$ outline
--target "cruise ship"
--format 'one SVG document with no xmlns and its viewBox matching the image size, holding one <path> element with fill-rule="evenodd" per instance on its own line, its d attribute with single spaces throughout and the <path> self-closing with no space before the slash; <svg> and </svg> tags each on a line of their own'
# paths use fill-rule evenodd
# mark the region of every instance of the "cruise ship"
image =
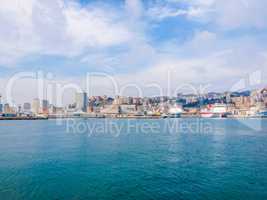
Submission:
<svg viewBox="0 0 267 200">
<path fill-rule="evenodd" d="M 200 116 L 204 118 L 220 118 L 225 116 L 227 112 L 227 108 L 226 104 L 215 104 L 213 105 L 208 105 L 207 107 L 200 110 Z"/>
</svg>

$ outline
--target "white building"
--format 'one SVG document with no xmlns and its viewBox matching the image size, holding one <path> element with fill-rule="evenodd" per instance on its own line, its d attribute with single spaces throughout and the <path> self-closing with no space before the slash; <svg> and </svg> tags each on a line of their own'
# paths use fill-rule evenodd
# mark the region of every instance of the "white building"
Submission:
<svg viewBox="0 0 267 200">
<path fill-rule="evenodd" d="M 49 104 L 48 100 L 42 100 L 41 109 L 42 113 L 47 114 L 49 111 Z"/>
<path fill-rule="evenodd" d="M 31 104 L 29 103 L 24 103 L 23 106 L 23 111 L 26 112 L 30 112 L 31 110 Z"/>
<path fill-rule="evenodd" d="M 35 98 L 32 103 L 32 112 L 35 114 L 39 114 L 40 110 L 40 100 L 37 98 Z"/>
<path fill-rule="evenodd" d="M 120 105 L 120 113 L 123 114 L 133 114 L 137 112 L 137 106 L 135 105 Z"/>
</svg>

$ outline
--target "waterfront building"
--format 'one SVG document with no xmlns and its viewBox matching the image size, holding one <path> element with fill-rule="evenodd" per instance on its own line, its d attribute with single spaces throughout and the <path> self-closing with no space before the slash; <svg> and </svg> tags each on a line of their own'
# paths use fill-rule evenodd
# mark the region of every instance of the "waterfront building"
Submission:
<svg viewBox="0 0 267 200">
<path fill-rule="evenodd" d="M 249 112 L 248 111 L 249 116 L 253 116 L 252 117 L 257 116 L 257 113 L 260 111 L 258 107 L 254 105 L 252 107 L 251 105 Z"/>
<path fill-rule="evenodd" d="M 0 94 L 0 113 L 4 112 L 3 111 L 3 107 L 2 100 L 1 101 L 2 96 Z"/>
<path fill-rule="evenodd" d="M 168 111 L 168 115 L 172 117 L 180 117 L 183 111 L 182 107 L 176 104 L 171 106 L 170 106 Z"/>
<path fill-rule="evenodd" d="M 239 109 L 249 108 L 251 105 L 251 97 L 249 96 L 240 96 L 236 97 L 233 97 L 231 98 L 233 103 L 234 103 L 236 108 L 241 108 Z"/>
<path fill-rule="evenodd" d="M 169 110 L 169 106 L 168 103 L 164 102 L 163 102 L 159 104 L 159 112 L 162 113 L 167 114 Z"/>
<path fill-rule="evenodd" d="M 92 113 L 93 111 L 93 106 L 89 104 L 87 107 L 87 113 Z"/>
<path fill-rule="evenodd" d="M 70 104 L 65 108 L 67 113 L 74 113 L 76 110 L 76 103 L 72 103 L 74 104 Z M 53 105 L 51 104 L 50 103 L 49 114 L 52 112 L 54 112 L 53 109 Z"/>
<path fill-rule="evenodd" d="M 23 106 L 23 111 L 26 112 L 30 112 L 31 110 L 31 104 L 29 103 L 24 103 Z"/>
<path fill-rule="evenodd" d="M 56 115 L 57 114 L 64 115 L 65 113 L 65 109 L 62 107 L 54 107 Z"/>
<path fill-rule="evenodd" d="M 132 101 L 127 97 L 116 96 L 113 102 L 113 104 L 118 105 L 129 104 L 129 101 Z"/>
<path fill-rule="evenodd" d="M 137 112 L 137 106 L 132 104 L 133 105 L 129 105 L 123 104 L 125 105 L 120 105 L 120 113 L 123 114 L 136 114 Z"/>
<path fill-rule="evenodd" d="M 198 96 L 194 94 L 186 94 L 188 95 L 184 95 L 184 98 L 186 102 L 186 104 L 190 104 L 198 102 Z"/>
<path fill-rule="evenodd" d="M 54 115 L 58 114 L 59 115 L 63 115 L 68 112 L 67 111 L 65 108 L 61 107 L 57 107 L 51 104 L 50 104 L 48 109 L 49 113 L 49 114 Z"/>
<path fill-rule="evenodd" d="M 227 104 L 230 104 L 231 102 L 231 93 L 229 92 L 225 92 L 225 100 Z"/>
<path fill-rule="evenodd" d="M 80 93 L 76 93 L 75 99 L 76 105 L 76 110 L 78 111 L 87 112 L 88 99 L 87 94 L 88 93 L 82 92 L 78 92 Z"/>
<path fill-rule="evenodd" d="M 142 98 L 138 97 L 134 97 L 136 98 L 133 98 L 133 102 L 132 103 L 136 105 L 142 105 Z"/>
<path fill-rule="evenodd" d="M 251 96 L 250 94 L 251 100 L 251 104 L 254 105 L 258 102 L 262 101 L 262 95 L 260 90 L 254 90 L 252 91 L 251 92 Z"/>
<path fill-rule="evenodd" d="M 23 109 L 22 111 L 22 106 L 20 105 L 18 105 L 17 111 L 18 113 L 22 113 Z"/>
<path fill-rule="evenodd" d="M 104 114 L 119 114 L 119 105 L 105 105 L 105 106 L 101 108 L 100 112 Z"/>
<path fill-rule="evenodd" d="M 56 107 L 54 105 L 50 104 L 49 107 L 49 114 L 56 114 Z"/>
<path fill-rule="evenodd" d="M 49 112 L 49 104 L 48 100 L 42 100 L 41 106 L 41 110 L 43 114 L 48 114 Z"/>
<path fill-rule="evenodd" d="M 235 110 L 235 115 L 239 117 L 246 117 L 250 116 L 251 112 L 250 108 L 240 108 Z"/>
<path fill-rule="evenodd" d="M 156 102 L 158 103 L 163 102 L 167 102 L 169 99 L 169 97 L 165 96 L 160 97 L 156 98 Z"/>
<path fill-rule="evenodd" d="M 39 114 L 40 112 L 40 100 L 37 98 L 35 98 L 32 103 L 32 112 L 35 114 Z"/>
<path fill-rule="evenodd" d="M 11 107 L 10 107 L 8 103 L 7 103 L 5 104 L 4 105 L 4 113 L 9 114 L 7 113 L 12 113 Z"/>
<path fill-rule="evenodd" d="M 143 113 L 144 115 L 144 110 L 145 110 L 143 105 L 136 105 L 137 112 L 139 113 Z"/>
</svg>

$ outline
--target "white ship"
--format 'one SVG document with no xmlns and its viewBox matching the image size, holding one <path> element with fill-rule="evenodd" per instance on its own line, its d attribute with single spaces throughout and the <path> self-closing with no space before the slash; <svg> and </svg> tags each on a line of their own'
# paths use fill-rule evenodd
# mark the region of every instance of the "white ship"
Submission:
<svg viewBox="0 0 267 200">
<path fill-rule="evenodd" d="M 168 115 L 169 117 L 178 118 L 180 117 L 183 111 L 183 110 L 180 106 L 176 105 L 175 105 L 171 107 L 170 107 L 168 111 Z"/>
<path fill-rule="evenodd" d="M 213 105 L 209 105 L 205 108 L 200 110 L 200 116 L 204 118 L 220 118 L 224 116 L 227 112 L 227 106 L 224 104 L 215 104 Z"/>
<path fill-rule="evenodd" d="M 207 109 L 203 109 L 202 111 L 201 109 L 200 115 L 201 117 L 206 118 L 212 118 L 214 114 L 214 113 Z"/>
</svg>

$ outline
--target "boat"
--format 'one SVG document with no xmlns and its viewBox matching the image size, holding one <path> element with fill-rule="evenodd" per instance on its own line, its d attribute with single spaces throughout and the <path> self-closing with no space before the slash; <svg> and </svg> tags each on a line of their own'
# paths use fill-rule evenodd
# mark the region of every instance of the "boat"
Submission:
<svg viewBox="0 0 267 200">
<path fill-rule="evenodd" d="M 208 105 L 206 108 L 201 109 L 200 113 L 200 117 L 207 118 L 221 118 L 226 116 L 227 110 L 227 106 L 224 104 L 216 104 L 212 105 Z"/>
<path fill-rule="evenodd" d="M 168 111 L 168 117 L 173 118 L 180 118 L 183 111 L 184 110 L 180 107 L 181 106 L 175 105 L 171 107 L 170 107 Z"/>
<path fill-rule="evenodd" d="M 206 118 L 212 118 L 214 115 L 215 114 L 209 111 L 201 111 L 200 114 L 201 117 Z"/>
</svg>

